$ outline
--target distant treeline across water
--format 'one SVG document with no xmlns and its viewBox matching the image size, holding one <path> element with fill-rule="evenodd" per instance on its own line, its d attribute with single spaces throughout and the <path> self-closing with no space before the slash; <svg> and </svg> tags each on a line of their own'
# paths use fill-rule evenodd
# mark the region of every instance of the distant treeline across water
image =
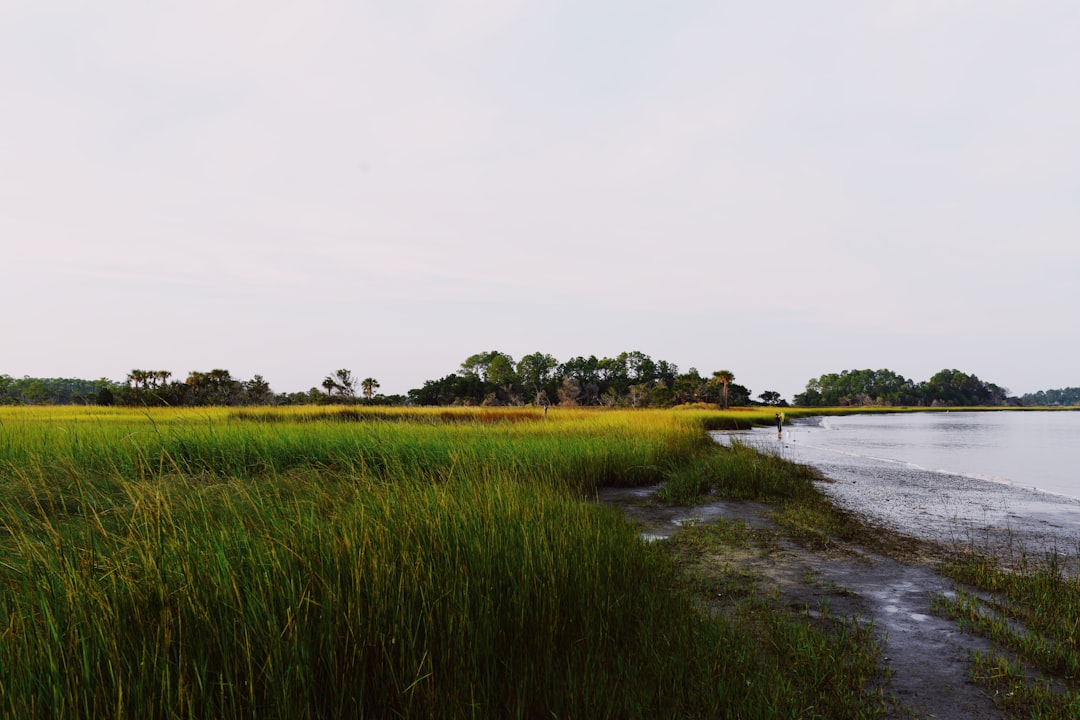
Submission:
<svg viewBox="0 0 1080 720">
<path fill-rule="evenodd" d="M 917 382 L 887 369 L 875 370 L 865 369 L 828 373 L 809 381 L 805 391 L 794 397 L 795 406 L 815 407 L 870 406 L 874 405 L 897 406 L 950 406 L 954 407 L 1041 406 L 1074 405 L 1080 403 L 1080 388 L 1069 388 L 1043 391 L 1018 397 L 1010 395 L 1008 389 L 955 369 L 943 369 L 926 381 Z"/>
<path fill-rule="evenodd" d="M 758 405 L 786 407 L 789 402 L 771 389 L 755 395 L 727 370 L 702 375 L 695 367 L 684 372 L 671 363 L 636 352 L 624 352 L 613 358 L 578 357 L 562 362 L 547 354 L 533 353 L 517 360 L 504 353 L 492 351 L 469 356 L 457 371 L 399 395 L 381 394 L 375 377 L 358 378 L 349 369 L 339 369 L 305 392 L 276 393 L 260 374 L 243 380 L 222 369 L 190 373 L 183 379 L 167 371 L 132 370 L 122 383 L 103 377 L 99 379 L 16 377 L 0 373 L 0 405 L 56 405 L 215 406 L 342 404 L 394 405 L 554 405 L 632 407 L 665 407 L 697 403 L 737 406 Z M 920 383 L 887 369 L 829 372 L 807 382 L 805 391 L 793 397 L 795 407 L 931 406 L 1070 406 L 1080 404 L 1080 387 L 1049 389 L 1013 397 L 1006 388 L 955 369 L 945 369 Z"/>
</svg>

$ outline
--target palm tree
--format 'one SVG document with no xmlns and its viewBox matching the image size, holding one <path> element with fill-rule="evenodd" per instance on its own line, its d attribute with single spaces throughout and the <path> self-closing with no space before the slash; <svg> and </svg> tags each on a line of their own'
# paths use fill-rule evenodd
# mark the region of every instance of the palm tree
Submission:
<svg viewBox="0 0 1080 720">
<path fill-rule="evenodd" d="M 145 388 L 149 375 L 149 371 L 134 369 L 127 376 L 127 380 L 129 385 L 133 386 L 134 392 L 136 397 L 139 397 L 140 387 Z"/>
<path fill-rule="evenodd" d="M 374 395 L 374 391 L 380 387 L 380 383 L 374 378 L 369 377 L 361 380 L 361 385 L 364 397 L 370 401 Z"/>
<path fill-rule="evenodd" d="M 185 381 L 191 390 L 192 398 L 192 404 L 196 405 L 200 404 L 205 390 L 209 381 L 207 374 L 199 371 L 191 371 Z"/>
<path fill-rule="evenodd" d="M 713 372 L 714 382 L 722 383 L 722 409 L 727 410 L 728 408 L 728 392 L 729 384 L 734 380 L 734 376 L 732 372 L 728 370 L 722 370 Z"/>
</svg>

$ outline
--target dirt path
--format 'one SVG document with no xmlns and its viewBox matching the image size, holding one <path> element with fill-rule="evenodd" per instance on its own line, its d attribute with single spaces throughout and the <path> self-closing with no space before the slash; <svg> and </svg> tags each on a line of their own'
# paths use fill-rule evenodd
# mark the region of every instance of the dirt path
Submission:
<svg viewBox="0 0 1080 720">
<path fill-rule="evenodd" d="M 831 555 L 827 557 L 788 546 L 773 567 L 759 568 L 763 575 L 776 583 L 782 594 L 796 604 L 828 603 L 834 613 L 857 616 L 872 622 L 884 644 L 885 663 L 891 674 L 887 690 L 893 694 L 897 702 L 918 717 L 957 718 L 1001 718 L 1001 714 L 990 697 L 969 679 L 968 653 L 972 650 L 989 650 L 989 643 L 978 637 L 961 633 L 955 623 L 931 613 L 930 599 L 933 594 L 951 592 L 954 584 L 927 566 L 905 563 L 875 555 L 847 558 Z M 803 579 L 809 570 L 814 581 L 808 585 Z"/>
<path fill-rule="evenodd" d="M 744 521 L 751 527 L 777 531 L 778 546 L 738 552 L 738 566 L 762 579 L 763 590 L 776 589 L 788 604 L 798 608 L 828 607 L 832 614 L 872 622 L 883 644 L 885 663 L 891 676 L 884 691 L 894 697 L 896 718 L 996 719 L 1003 717 L 988 694 L 969 680 L 968 652 L 989 647 L 981 638 L 961 633 L 955 623 L 933 614 L 930 607 L 931 595 L 951 592 L 955 585 L 922 560 L 901 561 L 845 545 L 816 550 L 784 538 L 782 530 L 765 517 L 770 508 L 762 504 L 721 501 L 691 508 L 659 507 L 648 500 L 653 488 L 603 490 L 600 500 L 618 507 L 628 516 L 641 524 L 643 536 L 657 539 L 669 537 L 685 522 L 711 522 L 721 518 Z M 735 558 L 721 553 L 701 558 L 699 570 L 707 572 L 710 564 L 718 570 Z"/>
</svg>

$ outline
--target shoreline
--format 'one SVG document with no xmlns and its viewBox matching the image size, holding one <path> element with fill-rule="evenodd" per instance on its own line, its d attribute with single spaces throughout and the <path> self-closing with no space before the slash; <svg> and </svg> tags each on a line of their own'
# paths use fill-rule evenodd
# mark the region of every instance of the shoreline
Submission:
<svg viewBox="0 0 1080 720">
<path fill-rule="evenodd" d="M 824 504 L 840 510 L 838 523 L 805 522 L 814 503 L 783 496 L 774 501 L 724 498 L 722 484 L 712 484 L 712 493 L 682 505 L 653 502 L 655 487 L 605 488 L 596 499 L 620 509 L 637 527 L 647 543 L 667 538 L 662 544 L 688 574 L 690 586 L 704 588 L 700 597 L 710 611 L 738 612 L 740 598 L 761 593 L 779 607 L 802 608 L 811 624 L 829 616 L 846 617 L 874 631 L 880 673 L 862 690 L 883 699 L 880 718 L 940 717 L 987 720 L 1013 715 L 1008 708 L 1045 706 L 1057 708 L 1075 702 L 1075 696 L 1048 689 L 1047 682 L 1065 678 L 1019 644 L 1033 632 L 1051 644 L 1072 642 L 1034 623 L 1024 632 L 995 638 L 988 628 L 958 625 L 957 618 L 972 613 L 990 621 L 997 617 L 1026 618 L 1027 603 L 1003 596 L 989 604 L 978 601 L 997 572 L 1012 573 L 1028 588 L 1041 581 L 1043 568 L 1054 568 L 1059 587 L 1077 571 L 1077 533 L 1071 527 L 1080 522 L 1080 501 L 986 480 L 919 469 L 904 465 L 842 468 L 781 457 L 803 467 L 790 469 L 824 496 Z M 742 444 L 759 452 L 784 448 L 769 431 L 709 433 L 720 445 L 740 436 L 755 435 L 767 442 Z M 1024 658 L 1026 671 L 998 668 L 988 676 L 984 659 L 1018 655 Z M 1058 590 L 1048 607 L 1051 614 L 1058 612 L 1052 602 L 1067 603 L 1069 595 Z M 1036 550 L 1057 551 L 1057 557 L 1038 558 Z M 740 471 L 755 472 L 748 464 Z"/>
<path fill-rule="evenodd" d="M 954 547 L 975 548 L 1007 557 L 1023 554 L 1056 552 L 1072 556 L 1077 555 L 1080 536 L 1080 501 L 1060 495 L 956 475 L 908 469 L 867 475 L 832 467 L 813 465 L 825 477 L 820 486 L 822 491 L 841 508 L 891 529 L 923 540 Z"/>
<path fill-rule="evenodd" d="M 753 438 L 747 443 L 759 450 L 814 468 L 823 477 L 818 487 L 839 507 L 884 528 L 947 547 L 982 550 L 1007 559 L 1035 553 L 1056 553 L 1073 557 L 1080 556 L 1080 500 L 1065 495 L 972 476 L 918 468 L 902 463 L 846 463 L 817 459 L 809 461 L 790 451 L 789 442 L 778 448 L 771 430 L 764 432 L 715 432 L 709 434 L 723 445 L 731 438 Z"/>
</svg>

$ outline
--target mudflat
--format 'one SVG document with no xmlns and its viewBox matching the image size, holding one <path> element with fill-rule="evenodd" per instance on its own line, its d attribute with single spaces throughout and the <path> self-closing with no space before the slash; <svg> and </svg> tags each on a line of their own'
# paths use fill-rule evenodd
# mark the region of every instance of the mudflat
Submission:
<svg viewBox="0 0 1080 720">
<path fill-rule="evenodd" d="M 953 547 L 973 547 L 990 551 L 1005 558 L 1019 553 L 1038 554 L 1056 550 L 1065 555 L 1076 555 L 1080 538 L 1080 500 L 997 482 L 904 467 L 876 469 L 871 473 L 839 465 L 816 465 L 826 479 L 819 487 L 839 506 L 871 522 L 922 540 Z"/>
</svg>

